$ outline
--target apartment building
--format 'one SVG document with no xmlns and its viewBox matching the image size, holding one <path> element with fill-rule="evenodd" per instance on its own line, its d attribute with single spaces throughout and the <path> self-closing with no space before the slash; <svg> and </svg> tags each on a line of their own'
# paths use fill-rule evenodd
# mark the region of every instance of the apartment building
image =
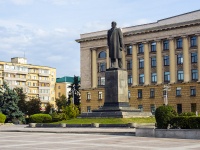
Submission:
<svg viewBox="0 0 200 150">
<path fill-rule="evenodd" d="M 23 88 L 24 94 L 25 92 L 27 96 L 27 100 L 30 98 L 40 98 L 40 99 L 42 103 L 41 107 L 43 111 L 44 110 L 47 103 L 48 103 L 52 104 L 55 108 L 55 93 L 56 73 L 56 69 L 50 67 L 27 64 L 27 60 L 28 59 L 24 58 L 14 57 L 16 58 L 11 58 L 11 62 L 6 62 L 0 61 L 0 86 L 3 82 L 4 79 L 8 84 L 10 88 L 20 87 Z"/>
<path fill-rule="evenodd" d="M 195 11 L 163 19 L 156 22 L 141 25 L 122 28 L 126 52 L 123 52 L 123 67 L 128 71 L 128 81 L 129 89 L 128 94 L 131 107 L 139 108 L 141 110 L 154 112 L 157 107 L 163 105 L 167 95 L 168 100 L 168 104 L 174 107 L 178 113 L 185 112 L 191 112 L 200 111 L 200 49 L 200 10 Z M 109 56 L 107 44 L 107 30 L 91 33 L 81 34 L 80 39 L 76 40 L 80 45 L 81 63 L 81 109 L 83 113 L 102 106 L 104 102 L 105 71 L 109 66 Z M 171 88 L 167 92 L 162 89 L 167 86 Z"/>
</svg>

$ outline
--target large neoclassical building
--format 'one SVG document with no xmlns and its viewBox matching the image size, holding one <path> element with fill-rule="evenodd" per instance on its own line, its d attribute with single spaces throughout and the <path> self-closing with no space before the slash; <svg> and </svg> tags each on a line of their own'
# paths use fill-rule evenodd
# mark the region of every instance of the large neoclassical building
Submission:
<svg viewBox="0 0 200 150">
<path fill-rule="evenodd" d="M 195 11 L 183 14 L 160 20 L 156 22 L 141 25 L 122 28 L 125 47 L 123 66 L 127 70 L 128 74 L 129 95 L 130 105 L 133 107 L 141 109 L 144 111 L 150 111 L 154 112 L 155 108 L 164 104 L 164 99 L 166 96 L 166 92 L 162 90 L 165 84 L 171 87 L 167 93 L 168 97 L 168 104 L 174 107 L 178 113 L 185 112 L 191 112 L 200 111 L 200 10 Z M 81 58 L 80 62 L 81 66 L 81 109 L 83 113 L 102 106 L 104 102 L 105 71 L 110 66 L 108 49 L 107 44 L 107 30 L 90 33 L 81 34 L 80 39 L 76 40 L 80 45 L 80 50 Z"/>
</svg>

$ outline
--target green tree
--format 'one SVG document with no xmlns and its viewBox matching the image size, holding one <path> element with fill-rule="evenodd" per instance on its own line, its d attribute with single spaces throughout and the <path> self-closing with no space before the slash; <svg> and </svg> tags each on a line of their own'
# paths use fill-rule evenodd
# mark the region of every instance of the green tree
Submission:
<svg viewBox="0 0 200 150">
<path fill-rule="evenodd" d="M 3 82 L 3 85 L 1 85 L 0 90 L 0 99 L 3 105 L 0 108 L 0 112 L 1 112 L 6 115 L 7 121 L 12 121 L 13 119 L 17 119 L 23 121 L 24 121 L 24 115 L 21 110 L 20 112 L 18 105 L 19 99 L 19 98 L 16 91 L 14 89 L 10 89 L 6 82 Z"/>
<path fill-rule="evenodd" d="M 25 114 L 27 113 L 27 104 L 26 97 L 25 93 L 24 93 L 22 88 L 20 88 L 16 87 L 15 90 L 17 93 L 19 99 L 18 106 L 21 111 Z"/>
<path fill-rule="evenodd" d="M 48 102 L 45 108 L 45 112 L 43 113 L 48 114 L 52 114 L 53 112 L 52 113 L 53 106 L 49 103 Z"/>
<path fill-rule="evenodd" d="M 65 119 L 76 118 L 79 114 L 79 109 L 76 105 L 72 104 L 69 105 L 65 107 L 62 107 L 62 112 L 66 115 L 65 118 Z"/>
<path fill-rule="evenodd" d="M 79 107 L 80 105 L 80 94 L 79 90 L 80 86 L 80 78 L 78 76 L 74 76 L 74 82 L 69 86 L 71 89 L 69 93 L 70 93 L 69 96 L 68 101 L 72 102 L 71 101 L 71 99 L 72 99 L 75 105 Z"/>
<path fill-rule="evenodd" d="M 66 107 L 67 105 L 67 99 L 65 95 L 62 95 L 58 98 L 56 98 L 56 104 L 58 108 L 58 112 L 60 112 L 62 108 L 62 107 Z"/>
<path fill-rule="evenodd" d="M 27 102 L 27 113 L 29 116 L 35 114 L 41 113 L 40 109 L 41 107 L 41 103 L 40 99 L 36 98 L 33 98 L 28 101 Z"/>
</svg>

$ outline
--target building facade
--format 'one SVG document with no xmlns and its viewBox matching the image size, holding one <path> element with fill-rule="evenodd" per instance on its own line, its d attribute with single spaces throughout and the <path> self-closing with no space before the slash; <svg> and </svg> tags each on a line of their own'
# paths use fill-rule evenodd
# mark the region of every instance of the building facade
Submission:
<svg viewBox="0 0 200 150">
<path fill-rule="evenodd" d="M 123 52 L 123 67 L 127 69 L 128 75 L 129 94 L 130 106 L 141 109 L 144 111 L 149 111 L 154 112 L 157 107 L 163 105 L 167 93 L 168 97 L 168 104 L 174 107 L 178 113 L 185 112 L 191 112 L 200 111 L 200 40 L 200 10 L 199 10 L 160 20 L 153 23 L 123 28 L 122 27 L 123 37 L 124 35 L 125 52 Z M 109 56 L 107 44 L 107 30 L 105 31 L 100 31 L 92 33 L 83 34 L 82 33 L 80 39 L 76 40 L 80 44 L 81 64 L 81 105 L 82 112 L 90 111 L 102 106 L 104 102 L 105 71 L 109 66 Z M 164 85 L 170 86 L 170 90 L 166 93 L 163 89 Z"/>
<path fill-rule="evenodd" d="M 2 85 L 4 80 L 5 81 L 7 82 L 10 88 L 13 88 L 18 87 L 23 88 L 24 93 L 26 93 L 28 101 L 31 98 L 40 98 L 41 102 L 42 102 L 41 109 L 44 110 L 47 103 L 48 103 L 52 104 L 55 108 L 55 93 L 56 73 L 56 69 L 50 67 L 27 64 L 27 59 L 25 58 L 21 58 L 17 57 L 15 58 L 11 58 L 11 62 L 6 62 L 0 61 L 0 85 Z"/>
</svg>

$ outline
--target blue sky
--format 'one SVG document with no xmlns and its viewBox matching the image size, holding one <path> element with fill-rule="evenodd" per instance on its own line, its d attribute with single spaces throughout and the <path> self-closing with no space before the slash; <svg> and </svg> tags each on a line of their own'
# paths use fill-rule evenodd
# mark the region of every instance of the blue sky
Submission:
<svg viewBox="0 0 200 150">
<path fill-rule="evenodd" d="M 177 15 L 200 9 L 200 0 L 167 0 L 163 1 L 157 0 L 0 0 L 0 61 L 5 61 L 9 62 L 12 57 L 24 57 L 24 53 L 27 59 L 29 64 L 41 65 L 53 67 L 57 69 L 57 77 L 67 76 L 80 75 L 80 51 L 79 44 L 75 42 L 75 39 L 79 39 L 80 34 L 102 30 L 109 30 L 111 21 L 115 21 L 118 23 L 118 27 L 125 27 L 154 22 L 158 20 Z"/>
</svg>

